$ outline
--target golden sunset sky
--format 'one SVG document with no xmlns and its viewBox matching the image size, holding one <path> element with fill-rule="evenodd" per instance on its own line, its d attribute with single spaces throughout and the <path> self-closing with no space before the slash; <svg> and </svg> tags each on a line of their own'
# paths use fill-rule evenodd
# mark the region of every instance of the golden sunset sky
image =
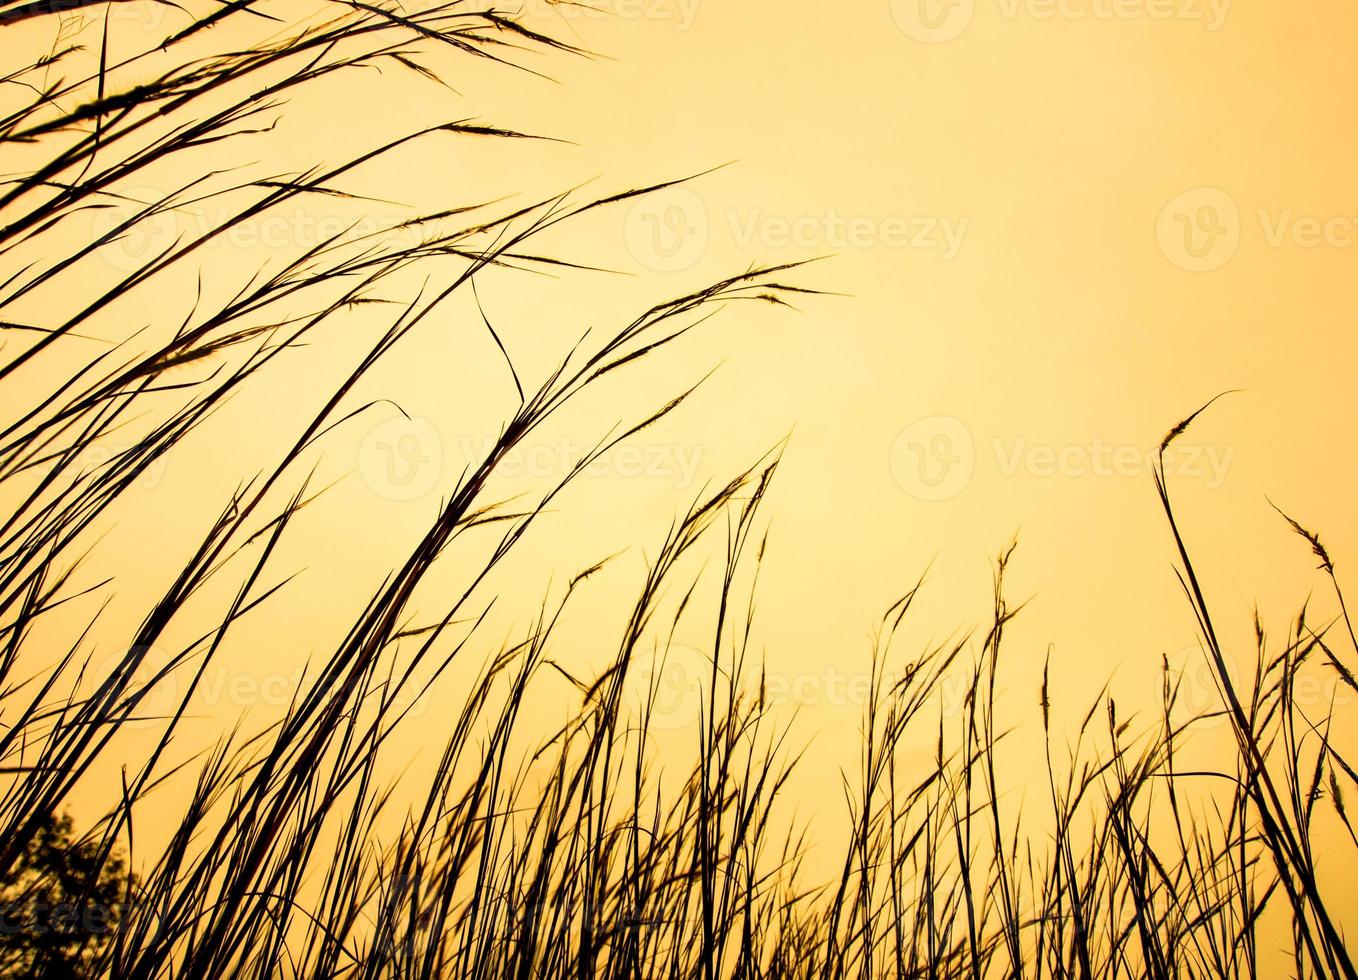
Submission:
<svg viewBox="0 0 1358 980">
<path fill-rule="evenodd" d="M 691 182 L 563 224 L 537 241 L 544 252 L 603 270 L 546 275 L 495 269 L 478 278 L 478 296 L 526 379 L 540 378 L 586 328 L 617 327 L 650 304 L 756 265 L 820 259 L 780 278 L 827 294 L 799 297 L 797 311 L 750 303 L 727 308 L 667 354 L 601 389 L 555 420 L 509 468 L 505 493 L 552 478 L 615 423 L 636 419 L 718 366 L 680 411 L 619 449 L 558 501 L 493 587 L 499 596 L 490 636 L 512 637 L 576 570 L 621 551 L 564 625 L 558 657 L 585 672 L 606 662 L 629 597 L 677 511 L 787 439 L 765 511 L 771 538 L 758 585 L 755 644 L 810 750 L 794 788 L 801 816 L 842 811 L 838 768 L 854 764 L 871 636 L 885 608 L 930 569 L 896 662 L 965 629 L 986 630 L 994 556 L 1018 536 L 1007 594 L 1029 604 L 1013 625 L 1000 675 L 1024 752 L 1036 743 L 1038 681 L 1049 649 L 1056 709 L 1077 720 L 1110 678 L 1121 705 L 1153 707 L 1162 654 L 1186 670 L 1200 707 L 1213 700 L 1149 467 L 1166 430 L 1220 392 L 1233 389 L 1187 430 L 1167 465 L 1191 549 L 1243 669 L 1250 669 L 1253 607 L 1278 638 L 1313 590 L 1317 622 L 1336 612 L 1309 553 L 1268 501 L 1321 534 L 1343 574 L 1357 550 L 1353 311 L 1358 300 L 1358 136 L 1352 120 L 1358 11 L 1351 4 L 1267 4 L 1204 0 L 878 0 L 835 5 L 788 0 L 614 0 L 599 11 L 529 0 L 526 22 L 593 55 L 524 53 L 525 72 L 455 59 L 445 90 L 417 77 L 347 78 L 285 106 L 278 131 L 228 154 L 255 176 L 339 160 L 406 130 L 466 116 L 557 141 L 474 141 L 436 135 L 345 179 L 345 187 L 391 203 L 320 203 L 215 246 L 206 295 L 226 296 L 261 258 L 313 240 L 339 213 L 384 223 L 426 209 L 505 197 L 506 208 L 576 187 L 575 200 L 701 173 Z M 327 652 L 358 604 L 412 545 L 461 470 L 515 404 L 512 382 L 467 297 L 412 335 L 354 396 L 395 401 L 336 432 L 316 458 L 315 485 L 336 484 L 303 518 L 276 571 L 301 575 L 237 637 L 229 668 L 208 717 L 282 709 L 306 658 Z M 119 512 L 84 574 L 122 576 L 111 620 L 134 616 L 239 483 L 280 454 L 374 336 L 363 313 L 353 327 L 284 357 L 181 448 Z M 109 338 L 187 314 L 192 274 L 182 292 L 131 293 L 100 321 Z M 440 724 L 457 698 L 452 684 L 420 714 L 419 726 Z M 11 30 L 15 43 L 50 44 L 48 21 Z M 679 752 L 688 710 L 677 696 L 671 730 Z M 163 190 L 175 174 L 147 174 L 146 193 Z M 1329 685 L 1312 692 L 1316 705 L 1345 694 Z M 542 693 L 545 714 L 569 688 Z M 111 277 L 130 256 L 107 255 Z M 448 597 L 429 591 L 427 616 Z"/>
</svg>

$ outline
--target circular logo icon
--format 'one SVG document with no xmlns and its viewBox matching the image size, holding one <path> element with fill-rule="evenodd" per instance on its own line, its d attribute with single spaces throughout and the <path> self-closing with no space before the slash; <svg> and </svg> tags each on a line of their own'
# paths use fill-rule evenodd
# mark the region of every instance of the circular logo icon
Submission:
<svg viewBox="0 0 1358 980">
<path fill-rule="evenodd" d="M 115 703 L 119 714 L 126 710 L 126 717 L 116 725 L 121 730 L 143 730 L 166 725 L 179 709 L 182 696 L 180 672 L 186 667 L 181 664 L 167 670 L 172 661 L 171 653 L 154 646 L 143 646 L 120 651 L 101 660 L 87 675 L 92 685 L 101 685 L 119 671 L 131 673 Z"/>
<path fill-rule="evenodd" d="M 1201 645 L 1194 645 L 1169 656 L 1170 684 L 1175 693 L 1176 719 L 1186 721 L 1192 719 L 1192 730 L 1207 730 L 1229 724 L 1227 701 L 1221 688 L 1216 665 L 1207 649 Z M 1242 700 L 1248 701 L 1249 694 L 1235 660 L 1228 650 L 1224 654 L 1228 678 Z"/>
<path fill-rule="evenodd" d="M 1239 209 L 1231 196 L 1219 188 L 1199 187 L 1182 193 L 1169 202 L 1161 211 L 1156 224 L 1156 236 L 1161 251 L 1169 261 L 1179 268 L 1191 272 L 1208 272 L 1224 266 L 1234 255 L 1239 245 L 1241 233 Z"/>
<path fill-rule="evenodd" d="M 933 416 L 918 420 L 905 429 L 896 440 L 891 450 L 890 465 L 896 481 L 915 498 L 926 501 L 943 501 L 957 496 L 967 487 L 975 470 L 975 449 L 971 432 L 965 424 L 952 416 Z"/>
<path fill-rule="evenodd" d="M 642 653 L 636 654 L 628 669 L 624 683 L 623 698 L 635 721 L 646 719 L 648 731 L 671 731 L 696 725 L 705 712 L 713 678 L 711 654 L 672 642 L 666 649 L 657 650 L 652 657 Z"/>
<path fill-rule="evenodd" d="M 917 41 L 934 44 L 947 42 L 956 39 L 967 29 L 973 17 L 975 7 L 974 0 L 891 0 L 891 10 L 898 27 L 908 36 Z"/>
<path fill-rule="evenodd" d="M 423 497 L 436 488 L 442 473 L 442 444 L 434 425 L 426 419 L 410 419 L 403 416 L 387 420 L 368 433 L 359 449 L 358 469 L 368 487 L 383 498 L 399 501 L 410 501 Z"/>
<path fill-rule="evenodd" d="M 686 187 L 678 186 L 640 197 L 627 215 L 624 227 L 625 243 L 635 259 L 651 270 L 659 272 L 675 272 L 690 268 L 700 259 L 708 244 L 709 224 L 706 206 L 698 195 Z"/>
<path fill-rule="evenodd" d="M 173 209 L 155 210 L 135 221 L 119 233 L 114 230 L 150 205 L 163 199 L 164 193 L 147 187 L 117 191 L 120 202 L 91 210 L 90 229 L 93 241 L 112 236 L 99 247 L 96 254 L 116 270 L 126 273 L 135 272 L 174 244 L 178 235 L 178 220 Z"/>
</svg>

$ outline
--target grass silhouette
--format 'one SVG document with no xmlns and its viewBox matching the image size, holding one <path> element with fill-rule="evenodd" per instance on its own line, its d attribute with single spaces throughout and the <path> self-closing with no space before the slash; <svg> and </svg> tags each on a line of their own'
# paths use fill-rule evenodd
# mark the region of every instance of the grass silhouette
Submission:
<svg viewBox="0 0 1358 980">
<path fill-rule="evenodd" d="M 486 488 L 517 446 L 606 377 L 657 357 L 704 318 L 735 300 L 780 304 L 807 292 L 788 265 L 748 270 L 647 308 L 609 334 L 584 337 L 535 385 L 484 323 L 508 364 L 519 399 L 488 451 L 458 478 L 431 524 L 361 607 L 346 610 L 343 639 L 314 663 L 281 718 L 261 732 L 232 731 L 185 763 L 168 761 L 195 692 L 250 612 L 278 596 L 273 563 L 298 514 L 323 492 L 306 469 L 309 451 L 376 406 L 355 396 L 374 366 L 488 268 L 549 269 L 568 265 L 532 249 L 543 230 L 669 185 L 582 200 L 573 192 L 511 209 L 463 202 L 377 231 L 348 228 L 306 245 L 218 305 L 203 298 L 140 351 L 124 337 L 96 357 L 71 359 L 67 348 L 129 291 L 153 291 L 233 228 L 315 197 L 353 199 L 342 179 L 362 165 L 422 139 L 527 140 L 529 135 L 461 119 L 387 141 L 339 165 L 239 182 L 222 172 L 196 177 L 149 201 L 126 196 L 141 174 L 215 144 L 265 133 L 287 97 L 336 73 L 381 66 L 428 78 L 430 52 L 512 66 L 523 49 L 584 54 L 489 7 L 457 2 L 414 7 L 328 0 L 294 23 L 282 5 L 231 0 L 113 64 L 106 44 L 91 54 L 72 41 L 6 72 L 0 141 L 31 164 L 0 191 L 0 312 L 6 340 L 0 378 L 41 390 L 4 414 L 0 454 L 6 509 L 0 528 L 0 880 L 109 913 L 57 961 L 33 959 L 34 920 L 9 914 L 0 961 L 11 974 L 164 977 L 1259 977 L 1263 923 L 1284 922 L 1297 976 L 1355 978 L 1339 911 L 1320 886 L 1312 838 L 1323 820 L 1358 847 L 1343 798 L 1358 776 L 1329 737 L 1337 718 L 1299 704 L 1293 688 L 1302 669 L 1320 662 L 1351 689 L 1358 648 L 1350 620 L 1313 625 L 1302 611 L 1280 650 L 1259 639 L 1256 669 L 1246 685 L 1234 681 L 1161 466 L 1155 478 L 1187 602 L 1195 614 L 1236 751 L 1231 767 L 1182 769 L 1183 742 L 1208 718 L 1182 712 L 1180 682 L 1165 661 L 1160 717 L 1147 725 L 1101 697 L 1064 745 L 1045 683 L 1030 709 L 1047 737 L 1044 832 L 1026 834 L 997 774 L 997 681 L 1012 609 L 1002 586 L 1010 552 L 999 558 L 989 631 L 903 658 L 893 641 L 920 594 L 917 585 L 882 615 L 857 773 L 843 785 L 850 813 L 837 880 L 807 881 L 804 835 L 783 832 L 778 805 L 798 759 L 792 731 L 773 722 L 761 667 L 747 656 L 751 598 L 738 585 L 764 558 L 760 509 L 779 462 L 775 451 L 677 516 L 648 567 L 607 670 L 583 679 L 550 656 L 560 620 L 596 567 L 583 570 L 514 642 L 497 645 L 484 636 L 482 586 L 559 494 L 604 453 L 664 418 L 696 390 L 684 387 L 597 441 L 585 457 L 531 500 L 497 501 Z M 40 673 L 50 621 L 70 610 L 83 557 L 116 503 L 274 360 L 369 306 L 388 316 L 380 333 L 267 472 L 242 478 L 163 592 L 144 608 L 111 664 L 89 653 L 98 613 Z M 714 616 L 703 624 L 709 665 L 683 779 L 662 780 L 647 732 L 657 688 L 637 712 L 627 685 L 681 625 L 702 617 L 685 558 L 714 537 L 724 549 Z M 398 813 L 386 747 L 432 681 L 467 659 L 482 666 L 444 728 L 440 762 L 412 808 Z M 221 222 L 154 247 L 110 285 L 87 289 L 90 263 L 159 217 L 208 200 L 223 203 Z M 495 533 L 495 546 L 431 625 L 412 626 L 412 596 L 435 564 L 472 527 Z M 540 675 L 565 676 L 579 696 L 569 720 L 547 732 L 523 707 Z M 118 803 L 78 835 L 60 821 L 78 787 L 118 775 Z M 232 598 L 219 618 L 177 644 L 195 596 L 226 581 Z M 138 820 L 177 799 L 170 845 L 151 855 L 138 850 Z M 0 21 L 15 25 L 106 4 L 0 1 Z M 269 35 L 256 45 L 181 56 L 226 30 L 268 16 Z M 124 764 L 113 749 L 120 730 L 148 722 L 156 734 L 146 754 Z M 947 674 L 967 670 L 961 717 L 942 719 L 935 698 Z M 60 319 L 36 323 L 22 312 L 64 292 L 79 299 Z M 55 826 L 67 827 L 71 861 L 33 864 Z M 445 274 L 395 300 L 402 274 L 438 261 Z M 1343 609 L 1333 563 L 1316 535 L 1291 522 L 1314 552 Z M 72 237 L 92 211 L 115 214 L 101 235 Z M 930 765 L 905 760 L 905 745 L 923 738 L 935 747 Z M 92 457 L 128 427 L 140 433 L 130 447 Z M 37 899 L 17 897 L 6 908 L 31 912 Z M 1166 435 L 1162 454 L 1197 415 Z"/>
</svg>

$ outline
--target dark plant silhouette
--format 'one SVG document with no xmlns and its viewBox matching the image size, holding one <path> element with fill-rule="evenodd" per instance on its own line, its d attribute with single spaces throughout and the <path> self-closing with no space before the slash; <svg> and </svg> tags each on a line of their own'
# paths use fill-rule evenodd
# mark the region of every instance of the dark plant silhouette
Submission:
<svg viewBox="0 0 1358 980">
<path fill-rule="evenodd" d="M 531 340 L 482 315 L 473 284 L 488 271 L 593 275 L 587 264 L 538 251 L 541 232 L 657 188 L 555 196 L 514 206 L 460 199 L 375 230 L 340 229 L 219 289 L 182 292 L 213 240 L 253 221 L 319 200 L 365 203 L 348 182 L 367 162 L 426 142 L 533 138 L 449 111 L 447 121 L 301 173 L 242 175 L 219 161 L 282 121 L 288 98 L 338 73 L 406 73 L 451 99 L 435 81 L 469 59 L 510 71 L 529 52 L 585 56 L 490 5 L 320 0 L 308 10 L 266 0 L 198 5 L 131 55 L 68 41 L 3 68 L 0 149 L 17 160 L 0 192 L 0 383 L 25 394 L 0 408 L 0 871 L 11 916 L 3 957 L 10 973 L 139 978 L 762 978 L 766 977 L 1259 978 L 1264 955 L 1284 945 L 1296 977 L 1357 977 L 1345 940 L 1343 899 L 1326 892 L 1312 843 L 1323 830 L 1344 862 L 1358 850 L 1344 802 L 1358 779 L 1339 742 L 1343 711 L 1298 700 L 1297 678 L 1322 669 L 1354 691 L 1355 637 L 1346 614 L 1319 624 L 1304 609 L 1279 643 L 1258 627 L 1253 677 L 1234 677 L 1162 469 L 1155 476 L 1181 579 L 1221 701 L 1218 711 L 1186 710 L 1168 661 L 1155 717 L 1129 716 L 1109 694 L 1077 710 L 1055 703 L 1046 680 L 1025 707 L 1047 746 L 1024 801 L 1005 792 L 1006 715 L 997 710 L 1009 655 L 1008 549 L 1000 558 L 986 630 L 915 652 L 896 638 L 925 593 L 917 582 L 885 611 L 874 644 L 858 771 L 832 780 L 849 819 L 829 830 L 799 827 L 781 806 L 800 738 L 773 717 L 766 666 L 752 651 L 755 577 L 767 554 L 762 514 L 779 452 L 703 492 L 652 540 L 620 631 L 590 634 L 608 662 L 588 676 L 554 656 L 559 634 L 609 558 L 576 574 L 507 639 L 486 629 L 497 571 L 595 460 L 678 410 L 699 386 L 685 383 L 632 411 L 559 480 L 508 501 L 495 492 L 507 460 L 550 421 L 568 421 L 582 394 L 660 357 L 738 301 L 785 305 L 810 294 L 790 267 L 746 269 L 647 304 L 623 321 L 563 337 L 547 357 L 514 357 Z M 447 486 L 388 574 L 352 607 L 334 604 L 340 639 L 318 652 L 281 716 L 178 756 L 203 677 L 240 656 L 241 623 L 281 597 L 294 568 L 278 566 L 302 512 L 328 492 L 313 477 L 319 453 L 390 400 L 364 389 L 378 363 L 465 297 L 477 313 L 467 331 L 503 379 L 507 406 L 487 445 Z M 131 626 L 106 623 L 102 604 L 121 583 L 83 579 L 86 555 L 149 471 L 204 437 L 205 421 L 302 347 L 366 337 L 335 388 L 319 397 L 261 472 L 244 473 L 191 540 L 141 542 L 177 556 L 173 573 L 139 604 Z M 678 633 L 705 638 L 686 752 L 658 756 L 651 739 L 664 665 Z M 406 776 L 392 737 L 439 679 L 468 662 L 476 669 L 457 701 L 439 703 L 438 763 L 424 781 Z M 99 260 L 150 225 L 208 201 L 221 218 L 137 250 L 114 276 Z M 1187 743 L 1209 722 L 1225 724 L 1234 753 L 1212 770 L 1182 764 Z M 115 790 L 79 836 L 61 812 L 95 783 Z M 804 848 L 810 833 L 838 856 L 831 881 L 806 880 Z M 0 25 L 56 17 L 67 5 L 0 0 Z M 172 818 L 169 842 L 147 854 L 138 831 L 151 807 Z M 151 294 L 154 324 L 109 317 L 127 297 Z M 1296 522 L 1341 608 L 1344 597 L 1320 539 Z M 151 195 L 133 190 L 164 164 L 186 177 Z M 939 690 L 963 677 L 961 708 L 945 712 Z M 103 232 L 79 235 L 90 214 L 104 215 Z M 558 714 L 532 713 L 544 689 Z"/>
<path fill-rule="evenodd" d="M 103 854 L 96 840 L 76 838 L 70 816 L 46 814 L 35 821 L 37 825 L 25 848 L 0 880 L 0 977 L 69 977 L 85 976 L 87 964 L 99 960 L 118 926 L 122 905 L 131 883 L 120 857 Z"/>
</svg>

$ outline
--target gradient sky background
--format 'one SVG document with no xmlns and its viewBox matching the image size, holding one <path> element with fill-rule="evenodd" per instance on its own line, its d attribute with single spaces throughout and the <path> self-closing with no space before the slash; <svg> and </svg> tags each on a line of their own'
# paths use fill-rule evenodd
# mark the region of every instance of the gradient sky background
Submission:
<svg viewBox="0 0 1358 980">
<path fill-rule="evenodd" d="M 615 271 L 550 278 L 493 270 L 479 280 L 480 299 L 528 378 L 545 370 L 587 326 L 619 324 L 650 303 L 753 265 L 825 257 L 790 280 L 840 294 L 800 300 L 800 313 L 752 305 L 724 311 L 665 358 L 613 384 L 545 433 L 520 474 L 530 484 L 618 420 L 634 418 L 721 363 L 693 401 L 563 498 L 501 581 L 500 630 L 524 626 L 547 590 L 605 555 L 625 551 L 567 626 L 561 658 L 601 665 L 625 597 L 677 510 L 790 435 L 766 513 L 773 530 L 758 593 L 758 646 L 773 673 L 798 682 L 801 739 L 814 742 L 796 790 L 803 815 L 840 808 L 837 767 L 853 763 L 861 705 L 834 685 L 867 669 L 872 629 L 891 600 L 931 568 L 908 638 L 921 645 L 986 622 L 994 555 L 1019 535 L 1008 594 L 1032 601 L 1014 626 L 1001 680 L 1030 739 L 1043 660 L 1050 648 L 1056 705 L 1077 719 L 1111 676 L 1122 703 L 1153 703 L 1162 653 L 1180 665 L 1195 656 L 1195 625 L 1172 572 L 1173 554 L 1146 460 L 1167 429 L 1217 393 L 1238 388 L 1189 428 L 1170 473 L 1190 542 L 1231 644 L 1247 650 L 1254 604 L 1277 635 L 1313 589 L 1319 621 L 1335 611 L 1308 551 L 1267 503 L 1270 499 L 1323 536 L 1342 573 L 1358 544 L 1352 509 L 1358 236 L 1352 4 L 1206 4 L 1206 0 L 867 2 L 836 6 L 765 0 L 616 0 L 610 17 L 532 0 L 529 23 L 599 55 L 523 58 L 550 78 L 456 61 L 452 96 L 418 80 L 347 81 L 293 103 L 268 145 L 268 171 L 340 159 L 389 135 L 449 118 L 449 102 L 477 120 L 570 142 L 502 143 L 433 140 L 354 176 L 345 186 L 399 202 L 379 217 L 509 195 L 513 204 L 589 182 L 579 194 L 603 194 L 725 166 L 682 187 L 588 216 L 541 239 L 554 254 Z M 331 440 L 316 480 L 342 480 L 300 523 L 291 560 L 303 573 L 280 608 L 252 625 L 232 670 L 284 678 L 343 629 L 333 610 L 368 593 L 433 515 L 463 459 L 513 406 L 512 387 L 468 302 L 407 342 L 365 386 L 361 397 L 393 397 L 415 421 L 379 413 Z M 181 449 L 110 533 L 90 567 L 159 581 L 183 556 L 137 543 L 188 541 L 241 479 L 276 455 L 372 336 L 357 332 L 293 354 Z M 111 334 L 179 302 L 167 295 L 133 296 L 106 321 Z M 227 291 L 229 263 L 248 269 L 269 245 L 237 240 L 208 288 Z"/>
<path fill-rule="evenodd" d="M 1212 594 L 1243 645 L 1255 601 L 1279 629 L 1312 588 L 1311 557 L 1267 504 L 1267 497 L 1321 533 L 1339 557 L 1352 550 L 1353 421 L 1344 394 L 1351 364 L 1358 202 L 1351 185 L 1354 140 L 1345 93 L 1355 90 L 1346 42 L 1356 14 L 1334 5 L 1299 10 L 1195 4 L 869 4 L 831 11 L 813 4 L 619 4 L 608 20 L 565 8 L 529 7 L 544 26 L 614 60 L 553 60 L 557 89 L 520 76 L 467 93 L 489 119 L 577 142 L 542 152 L 543 168 L 559 181 L 595 178 L 608 190 L 730 165 L 599 225 L 581 248 L 604 264 L 684 289 L 750 263 L 832 255 L 798 280 L 847 295 L 806 301 L 802 315 L 732 310 L 693 358 L 725 361 L 703 397 L 663 431 L 674 451 L 701 449 L 704 473 L 720 474 L 792 431 L 773 497 L 774 543 L 759 595 L 771 663 L 793 672 L 864 660 L 864 636 L 889 600 L 933 561 L 922 638 L 985 619 L 991 556 L 1019 533 L 1011 595 L 1034 600 L 1015 631 L 1012 684 L 1032 687 L 1049 641 L 1062 688 L 1081 706 L 1116 671 L 1121 693 L 1154 692 L 1160 653 L 1184 656 L 1197 639 L 1171 570 L 1171 550 L 1145 460 L 1169 427 L 1219 391 L 1240 388 L 1189 429 L 1173 481 Z M 533 299 L 509 285 L 482 294 L 509 321 L 533 319 Z M 642 522 L 670 508 L 668 487 L 645 484 Z"/>
</svg>

